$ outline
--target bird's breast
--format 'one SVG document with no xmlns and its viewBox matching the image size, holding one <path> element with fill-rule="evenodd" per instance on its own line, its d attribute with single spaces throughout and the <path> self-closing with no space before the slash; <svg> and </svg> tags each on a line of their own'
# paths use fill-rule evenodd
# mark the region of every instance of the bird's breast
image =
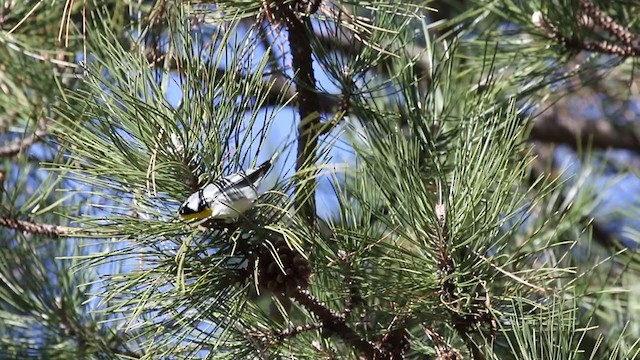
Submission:
<svg viewBox="0 0 640 360">
<path fill-rule="evenodd" d="M 222 219 L 228 219 L 237 218 L 252 207 L 255 201 L 245 198 L 243 199 L 239 199 L 230 203 L 226 203 L 218 201 L 212 206 L 212 212 L 211 217 L 215 219 L 217 218 Z"/>
</svg>

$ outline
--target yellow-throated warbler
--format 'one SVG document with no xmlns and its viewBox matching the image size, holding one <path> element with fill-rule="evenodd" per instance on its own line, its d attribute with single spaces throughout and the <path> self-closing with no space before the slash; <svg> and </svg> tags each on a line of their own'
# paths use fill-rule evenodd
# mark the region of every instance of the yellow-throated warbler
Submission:
<svg viewBox="0 0 640 360">
<path fill-rule="evenodd" d="M 179 207 L 179 215 L 184 219 L 206 219 L 221 220 L 226 222 L 230 222 L 239 218 L 241 214 L 250 209 L 254 204 L 258 198 L 258 187 L 271 167 L 274 161 L 276 156 L 257 167 L 245 171 L 241 171 L 225 177 L 220 178 L 189 196 L 185 202 Z"/>
</svg>

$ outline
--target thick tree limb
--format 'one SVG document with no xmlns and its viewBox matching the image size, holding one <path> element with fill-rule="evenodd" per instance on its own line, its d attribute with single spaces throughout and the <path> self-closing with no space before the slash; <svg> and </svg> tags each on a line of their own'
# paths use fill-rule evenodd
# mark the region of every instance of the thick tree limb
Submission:
<svg viewBox="0 0 640 360">
<path fill-rule="evenodd" d="M 317 131 L 320 124 L 320 110 L 318 94 L 313 66 L 313 53 L 309 36 L 307 21 L 297 14 L 292 6 L 297 6 L 296 2 L 290 4 L 280 0 L 266 1 L 266 11 L 272 15 L 272 21 L 286 25 L 294 75 L 294 82 L 297 94 L 295 98 L 297 102 L 300 120 L 298 127 L 298 143 L 296 167 L 296 172 L 299 174 L 306 169 L 310 168 L 315 162 L 319 135 Z M 297 193 L 295 200 L 296 208 L 309 222 L 314 223 L 316 218 L 315 199 L 315 180 L 305 179 L 298 179 L 296 186 Z"/>
<path fill-rule="evenodd" d="M 598 120 L 576 119 L 567 114 L 563 116 L 554 111 L 549 110 L 538 117 L 534 119 L 533 127 L 529 139 L 560 144 L 564 144 L 576 148 L 590 146 L 594 148 L 611 148 L 632 150 L 640 152 L 640 139 L 631 131 L 623 127 L 617 128 L 607 121 L 603 120 Z"/>
<path fill-rule="evenodd" d="M 385 352 L 373 343 L 362 339 L 354 330 L 347 326 L 345 320 L 336 313 L 329 309 L 312 297 L 310 293 L 303 289 L 299 288 L 293 296 L 295 300 L 321 320 L 325 326 L 329 327 L 346 342 L 358 350 L 368 359 L 386 359 L 391 357 Z"/>
</svg>

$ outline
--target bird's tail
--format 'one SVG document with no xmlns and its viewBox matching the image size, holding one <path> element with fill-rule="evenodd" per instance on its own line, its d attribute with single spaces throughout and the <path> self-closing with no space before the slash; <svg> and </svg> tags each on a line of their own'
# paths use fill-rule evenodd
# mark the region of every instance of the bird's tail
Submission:
<svg viewBox="0 0 640 360">
<path fill-rule="evenodd" d="M 247 178 L 252 182 L 258 181 L 265 176 L 277 159 L 280 153 L 275 153 L 272 158 L 266 161 L 251 171 L 247 174 Z"/>
</svg>

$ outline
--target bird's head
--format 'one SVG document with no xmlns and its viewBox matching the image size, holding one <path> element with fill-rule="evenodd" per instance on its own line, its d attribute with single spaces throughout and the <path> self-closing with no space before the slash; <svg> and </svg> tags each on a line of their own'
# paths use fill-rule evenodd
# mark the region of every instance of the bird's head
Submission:
<svg viewBox="0 0 640 360">
<path fill-rule="evenodd" d="M 204 219 L 212 215 L 212 211 L 208 204 L 204 199 L 202 191 L 198 191 L 187 198 L 187 199 L 180 207 L 178 211 L 181 218 L 186 220 L 193 219 Z"/>
</svg>

